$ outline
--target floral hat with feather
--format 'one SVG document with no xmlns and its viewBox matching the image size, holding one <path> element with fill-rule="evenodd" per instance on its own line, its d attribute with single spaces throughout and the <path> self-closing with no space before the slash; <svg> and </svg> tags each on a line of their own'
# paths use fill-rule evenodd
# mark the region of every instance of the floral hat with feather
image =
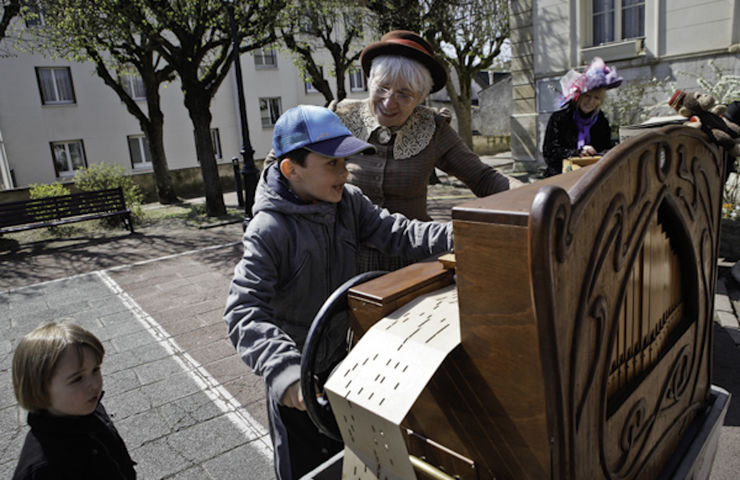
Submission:
<svg viewBox="0 0 740 480">
<path fill-rule="evenodd" d="M 585 72 L 581 73 L 571 70 L 566 73 L 560 80 L 562 98 L 560 104 L 562 106 L 571 101 L 577 101 L 580 95 L 594 89 L 601 88 L 611 89 L 617 87 L 622 83 L 623 79 L 617 75 L 616 67 L 608 67 L 601 57 L 595 57 Z"/>
</svg>

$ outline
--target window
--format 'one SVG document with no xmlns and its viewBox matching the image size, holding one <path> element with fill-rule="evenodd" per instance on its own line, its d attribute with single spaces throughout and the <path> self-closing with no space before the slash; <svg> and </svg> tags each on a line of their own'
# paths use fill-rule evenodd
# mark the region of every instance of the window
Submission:
<svg viewBox="0 0 740 480">
<path fill-rule="evenodd" d="M 24 2 L 28 4 L 25 6 L 25 10 L 20 10 L 23 16 L 27 27 L 33 27 L 44 26 L 45 24 L 42 6 L 35 2 Z"/>
<path fill-rule="evenodd" d="M 316 26 L 317 21 L 316 14 L 310 10 L 306 10 L 299 20 L 299 31 L 305 34 L 314 35 L 318 34 L 318 30 Z"/>
<path fill-rule="evenodd" d="M 271 97 L 267 98 L 259 98 L 262 128 L 270 128 L 275 124 L 282 112 L 281 107 L 281 97 Z"/>
<path fill-rule="evenodd" d="M 212 148 L 216 159 L 222 159 L 222 153 L 221 146 L 219 128 L 212 128 L 210 131 L 212 144 Z"/>
<path fill-rule="evenodd" d="M 356 92 L 367 91 L 364 74 L 361 68 L 357 67 L 353 67 L 349 70 L 350 86 L 350 92 Z"/>
<path fill-rule="evenodd" d="M 152 168 L 152 164 L 150 154 L 149 142 L 145 135 L 133 135 L 127 137 L 131 160 L 132 167 L 135 169 L 147 169 Z"/>
<path fill-rule="evenodd" d="M 305 75 L 304 82 L 305 92 L 308 93 L 318 93 L 318 91 L 314 86 L 311 80 L 310 74 L 307 71 Z M 319 68 L 321 76 L 323 77 L 323 66 L 319 67 Z"/>
<path fill-rule="evenodd" d="M 76 170 L 86 166 L 84 151 L 82 140 L 75 140 L 73 141 L 52 142 L 51 146 L 55 170 L 57 177 L 69 177 L 74 176 Z"/>
<path fill-rule="evenodd" d="M 592 45 L 598 45 L 618 41 L 644 37 L 645 0 L 592 0 Z"/>
<path fill-rule="evenodd" d="M 146 97 L 146 93 L 143 80 L 134 69 L 129 69 L 125 71 L 122 71 L 119 75 L 119 82 L 128 95 L 134 100 L 144 100 Z"/>
<path fill-rule="evenodd" d="M 255 52 L 254 55 L 255 66 L 258 68 L 277 68 L 277 58 L 276 53 L 274 48 L 270 47 L 263 47 Z"/>
<path fill-rule="evenodd" d="M 69 67 L 36 67 L 37 79 L 41 95 L 43 105 L 64 104 L 73 104 L 76 102 Z"/>
</svg>

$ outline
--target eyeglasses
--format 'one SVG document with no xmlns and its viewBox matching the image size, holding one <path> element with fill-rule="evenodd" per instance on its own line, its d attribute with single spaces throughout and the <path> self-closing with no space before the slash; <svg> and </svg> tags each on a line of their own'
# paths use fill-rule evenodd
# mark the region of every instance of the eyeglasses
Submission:
<svg viewBox="0 0 740 480">
<path fill-rule="evenodd" d="M 416 96 L 401 92 L 395 92 L 388 88 L 379 86 L 374 89 L 374 95 L 378 97 L 383 99 L 387 99 L 393 96 L 398 103 L 404 105 L 409 105 L 413 103 Z"/>
</svg>

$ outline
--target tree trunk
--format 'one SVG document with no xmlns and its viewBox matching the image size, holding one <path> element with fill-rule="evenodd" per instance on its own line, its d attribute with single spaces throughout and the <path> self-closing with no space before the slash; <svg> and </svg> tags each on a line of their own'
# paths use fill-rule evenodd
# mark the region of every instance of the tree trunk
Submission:
<svg viewBox="0 0 740 480">
<path fill-rule="evenodd" d="M 142 127 L 148 139 L 151 159 L 154 177 L 159 203 L 164 204 L 169 204 L 176 203 L 178 200 L 175 188 L 170 175 L 163 140 L 163 116 L 160 111 L 158 115 L 150 113 L 151 123 Z"/>
<path fill-rule="evenodd" d="M 209 107 L 211 97 L 193 85 L 187 86 L 183 84 L 183 89 L 186 93 L 185 98 L 185 104 L 194 127 L 196 154 L 200 165 L 205 193 L 207 215 L 212 217 L 226 215 L 226 210 L 223 195 L 223 191 L 220 181 L 217 163 L 213 151 L 210 134 L 210 123 L 212 118 Z"/>
<path fill-rule="evenodd" d="M 140 121 L 141 126 L 148 139 L 151 159 L 158 199 L 161 204 L 170 204 L 178 201 L 174 185 L 172 181 L 168 167 L 163 138 L 164 134 L 164 115 L 160 108 L 160 97 L 157 91 L 150 94 L 150 89 L 147 89 L 147 104 L 149 115 L 149 122 Z M 156 84 L 153 80 L 150 84 Z"/>
<path fill-rule="evenodd" d="M 471 111 L 472 99 L 472 93 L 470 84 L 471 79 L 465 75 L 459 75 L 460 93 L 456 92 L 453 82 L 448 82 L 446 86 L 447 91 L 457 118 L 458 134 L 465 144 L 473 150 L 472 134 L 472 115 Z"/>
</svg>

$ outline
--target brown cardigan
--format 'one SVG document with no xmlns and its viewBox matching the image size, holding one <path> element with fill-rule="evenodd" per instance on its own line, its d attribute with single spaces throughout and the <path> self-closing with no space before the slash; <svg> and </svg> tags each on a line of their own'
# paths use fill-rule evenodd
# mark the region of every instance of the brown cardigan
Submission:
<svg viewBox="0 0 740 480">
<path fill-rule="evenodd" d="M 378 151 L 374 154 L 348 156 L 349 182 L 359 187 L 374 203 L 387 209 L 391 212 L 399 212 L 412 219 L 429 220 L 427 212 L 427 187 L 431 173 L 435 167 L 461 180 L 478 196 L 484 196 L 509 189 L 510 185 L 520 185 L 519 181 L 504 175 L 482 162 L 465 144 L 448 123 L 447 118 L 424 106 L 418 106 L 403 126 L 393 130 L 380 126 L 370 111 L 369 100 L 346 100 L 330 106 L 355 136 L 374 145 Z"/>
</svg>

